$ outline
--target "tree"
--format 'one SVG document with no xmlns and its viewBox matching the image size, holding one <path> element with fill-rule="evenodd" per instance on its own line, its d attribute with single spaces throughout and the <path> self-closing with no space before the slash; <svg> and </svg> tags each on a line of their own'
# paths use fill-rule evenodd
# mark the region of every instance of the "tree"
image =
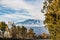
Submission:
<svg viewBox="0 0 60 40">
<path fill-rule="evenodd" d="M 8 27 L 6 23 L 4 22 L 0 22 L 0 30 L 2 30 L 3 34 L 4 34 L 6 27 Z"/>
<path fill-rule="evenodd" d="M 45 0 L 43 8 L 43 11 L 44 9 L 46 13 L 45 16 L 45 21 L 44 22 L 50 33 L 51 37 L 52 40 L 60 40 L 60 0 Z"/>
<path fill-rule="evenodd" d="M 21 34 L 21 38 L 25 39 L 27 30 L 27 28 L 23 26 L 22 27 L 20 31 Z"/>
<path fill-rule="evenodd" d="M 7 27 L 4 33 L 4 37 L 7 38 L 11 38 L 12 37 L 10 29 Z"/>
<path fill-rule="evenodd" d="M 16 33 L 18 39 L 19 37 L 20 39 L 21 34 L 20 36 L 21 29 L 20 26 L 17 26 L 17 30 L 16 28 L 17 34 Z"/>
<path fill-rule="evenodd" d="M 11 30 L 12 36 L 12 38 L 16 38 L 17 31 L 16 30 L 16 26 L 14 24 L 13 22 Z"/>
<path fill-rule="evenodd" d="M 32 28 L 31 27 L 27 33 L 27 38 L 29 39 L 33 39 L 35 36 L 35 34 Z"/>
</svg>

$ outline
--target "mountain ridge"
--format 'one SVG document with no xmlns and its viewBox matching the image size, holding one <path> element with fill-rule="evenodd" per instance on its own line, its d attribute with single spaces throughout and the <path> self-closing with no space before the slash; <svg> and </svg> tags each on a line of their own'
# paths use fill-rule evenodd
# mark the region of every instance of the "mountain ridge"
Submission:
<svg viewBox="0 0 60 40">
<path fill-rule="evenodd" d="M 40 24 L 38 25 L 42 24 L 42 20 L 30 19 L 29 19 L 25 20 L 26 21 L 15 23 L 18 24 Z"/>
</svg>

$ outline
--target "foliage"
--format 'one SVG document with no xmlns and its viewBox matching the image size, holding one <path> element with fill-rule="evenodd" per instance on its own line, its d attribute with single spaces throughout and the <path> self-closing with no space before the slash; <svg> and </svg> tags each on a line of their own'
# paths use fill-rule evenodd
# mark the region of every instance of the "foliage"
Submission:
<svg viewBox="0 0 60 40">
<path fill-rule="evenodd" d="M 11 27 L 9 26 L 4 22 L 0 22 L 0 33 L 1 33 L 3 33 L 2 36 L 2 38 L 12 38 L 16 39 L 14 38 L 20 39 L 18 38 L 25 39 L 35 39 L 39 38 L 39 39 L 41 38 L 37 36 L 35 32 L 34 34 L 34 30 L 32 28 L 28 29 L 24 26 L 17 26 L 13 23 L 9 24 L 13 27 L 9 28 Z M 43 39 L 45 37 L 46 39 L 47 37 L 46 38 L 44 33 L 44 36 L 43 37 L 41 36 Z M 1 38 L 1 34 L 0 35 Z"/>
<path fill-rule="evenodd" d="M 31 27 L 27 33 L 27 37 L 30 39 L 33 39 L 35 35 L 35 34 L 32 28 Z"/>
<path fill-rule="evenodd" d="M 60 40 L 60 0 L 47 0 L 44 2 L 43 11 L 44 9 L 46 13 L 45 16 L 45 21 L 44 22 L 50 33 L 51 37 L 52 40 Z M 47 10 L 46 11 L 46 9 L 47 9 Z"/>
<path fill-rule="evenodd" d="M 26 36 L 27 28 L 23 26 L 22 26 L 21 30 L 20 34 L 21 32 L 21 37 L 24 39 Z"/>
<path fill-rule="evenodd" d="M 3 34 L 6 28 L 7 27 L 8 27 L 6 23 L 4 22 L 0 22 L 0 30 L 4 31 L 3 32 Z"/>
<path fill-rule="evenodd" d="M 17 30 L 16 32 L 16 27 L 13 23 L 12 25 L 11 31 L 12 35 L 12 38 L 16 38 L 16 34 Z"/>
</svg>

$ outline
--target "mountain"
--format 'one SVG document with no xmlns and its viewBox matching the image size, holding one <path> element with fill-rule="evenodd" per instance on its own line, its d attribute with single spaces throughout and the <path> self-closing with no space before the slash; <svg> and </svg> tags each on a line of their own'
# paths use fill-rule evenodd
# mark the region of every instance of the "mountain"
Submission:
<svg viewBox="0 0 60 40">
<path fill-rule="evenodd" d="M 44 29 L 43 22 L 42 20 L 30 19 L 29 19 L 25 20 L 26 21 L 15 23 L 18 25 L 24 25 L 27 29 L 31 28 L 35 30 L 33 31 L 37 34 L 47 33 L 48 35 L 48 31 L 45 27 Z M 40 25 L 38 26 L 36 26 L 36 25 Z M 33 25 L 34 25 L 35 25 L 34 27 Z"/>
<path fill-rule="evenodd" d="M 30 19 L 29 19 L 25 20 L 26 21 L 15 23 L 18 24 L 40 24 L 38 25 L 42 24 L 42 20 Z"/>
</svg>

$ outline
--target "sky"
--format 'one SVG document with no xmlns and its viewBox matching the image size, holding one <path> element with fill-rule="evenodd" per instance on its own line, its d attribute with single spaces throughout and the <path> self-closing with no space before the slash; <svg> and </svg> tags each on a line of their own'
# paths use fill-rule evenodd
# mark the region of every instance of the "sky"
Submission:
<svg viewBox="0 0 60 40">
<path fill-rule="evenodd" d="M 41 12 L 41 10 L 43 6 L 43 0 L 0 0 L 0 21 L 2 21 L 9 22 L 7 21 L 16 22 L 14 23 L 22 21 L 29 19 L 35 19 L 44 20 L 45 18 L 44 17 L 44 13 Z"/>
</svg>

